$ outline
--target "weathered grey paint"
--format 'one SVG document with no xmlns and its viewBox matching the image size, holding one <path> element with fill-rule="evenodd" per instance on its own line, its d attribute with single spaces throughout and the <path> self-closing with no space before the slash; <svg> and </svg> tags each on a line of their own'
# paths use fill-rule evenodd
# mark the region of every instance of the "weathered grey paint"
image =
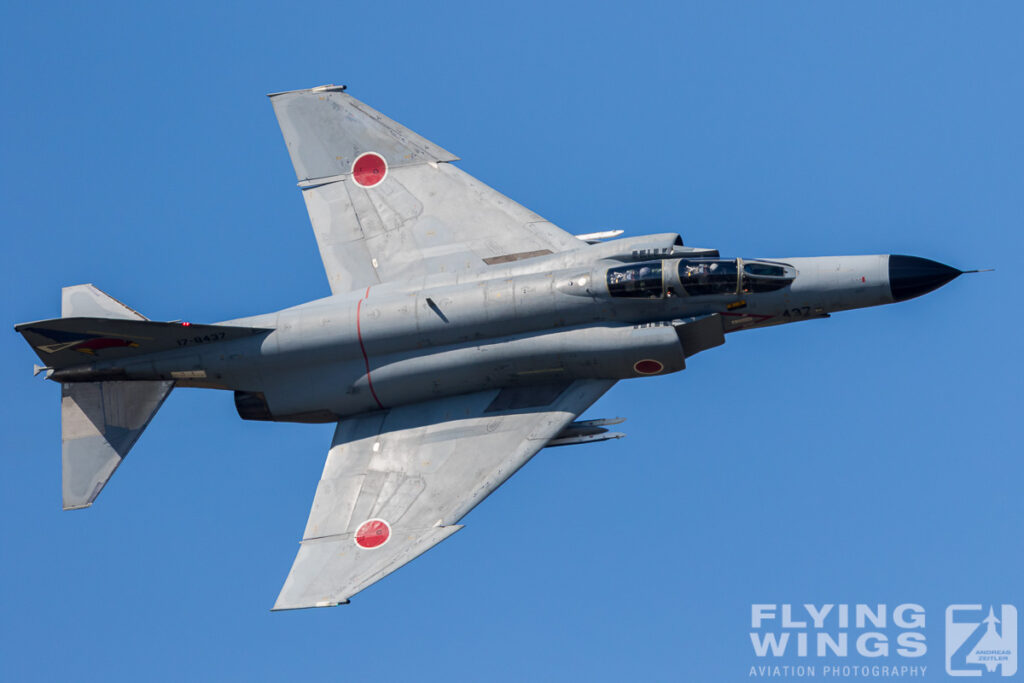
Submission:
<svg viewBox="0 0 1024 683">
<path fill-rule="evenodd" d="M 77 509 L 90 506 L 137 440 L 174 386 L 172 381 L 104 381 L 67 383 L 62 385 L 61 417 L 62 423 L 62 473 L 64 509 Z"/>
<path fill-rule="evenodd" d="M 578 380 L 564 390 L 556 401 L 541 409 L 486 412 L 498 391 L 477 392 L 371 414 L 340 422 L 319 484 L 298 556 L 273 609 L 278 610 L 339 604 L 378 579 L 412 559 L 461 528 L 457 522 L 530 459 L 578 415 L 615 383 L 610 381 Z M 392 538 L 380 548 L 365 551 L 352 540 L 357 528 L 367 519 L 386 519 L 391 524 Z"/>
<path fill-rule="evenodd" d="M 622 420 L 575 421 L 579 415 L 618 380 L 682 371 L 693 354 L 721 345 L 730 332 L 829 316 L 833 312 L 893 302 L 889 255 L 767 259 L 783 270 L 774 291 L 743 286 L 739 278 L 714 295 L 690 295 L 679 274 L 681 260 L 719 256 L 716 250 L 689 247 L 674 233 L 602 241 L 576 238 L 450 164 L 455 156 L 332 86 L 271 96 L 306 204 L 333 295 L 273 313 L 188 329 L 153 322 L 88 285 L 64 289 L 62 319 L 17 326 L 47 365 L 47 376 L 64 383 L 65 505 L 72 508 L 91 503 L 174 385 L 234 390 L 239 414 L 248 419 L 339 423 L 301 545 L 275 610 L 339 604 L 458 530 L 461 518 L 543 447 L 621 438 L 605 428 Z M 663 273 L 654 294 L 634 299 L 609 292 L 609 270 L 630 265 Z M 360 525 L 385 519 L 391 534 L 380 547 L 361 547 L 354 542 Z M 354 160 L 371 153 L 386 161 L 386 172 L 356 182 Z M 82 348 L 76 340 L 99 330 L 112 345 Z M 920 270 L 922 261 L 899 256 L 905 278 Z M 736 267 L 770 267 L 761 260 L 738 259 Z M 960 272 L 935 263 L 944 282 Z"/>
</svg>

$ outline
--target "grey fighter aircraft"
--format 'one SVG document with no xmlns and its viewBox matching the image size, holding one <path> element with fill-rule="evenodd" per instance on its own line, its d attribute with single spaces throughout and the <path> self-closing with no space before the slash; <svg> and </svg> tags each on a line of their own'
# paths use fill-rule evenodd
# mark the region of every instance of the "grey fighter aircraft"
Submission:
<svg viewBox="0 0 1024 683">
<path fill-rule="evenodd" d="M 67 286 L 62 293 L 62 317 L 16 326 L 44 363 L 36 370 L 62 386 L 63 508 L 90 507 L 174 386 L 229 390 L 242 419 L 337 424 L 297 556 L 273 609 L 280 610 L 338 605 L 458 531 L 463 517 L 543 448 L 622 437 L 608 428 L 622 420 L 577 420 L 584 411 L 618 381 L 679 372 L 693 355 L 724 343 L 726 333 L 829 316 L 838 311 L 903 301 L 937 289 L 962 271 L 924 258 L 896 255 L 801 258 L 722 258 L 715 249 L 687 247 L 677 233 L 614 239 L 615 234 L 571 235 L 457 168 L 454 155 L 346 94 L 343 85 L 270 94 L 313 227 L 333 295 L 276 312 L 214 324 L 151 321 L 90 285 Z"/>
</svg>

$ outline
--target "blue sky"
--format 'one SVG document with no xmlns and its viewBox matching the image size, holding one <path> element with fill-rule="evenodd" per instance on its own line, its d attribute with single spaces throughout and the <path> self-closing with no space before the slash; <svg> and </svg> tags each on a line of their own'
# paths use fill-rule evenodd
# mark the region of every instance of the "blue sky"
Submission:
<svg viewBox="0 0 1024 683">
<path fill-rule="evenodd" d="M 2 428 L 0 677 L 10 680 L 440 679 L 744 680 L 755 659 L 749 638 L 751 603 L 919 603 L 927 609 L 928 679 L 943 680 L 943 611 L 951 602 L 1024 603 L 1021 319 L 1018 314 L 1024 209 L 1023 9 L 1016 3 L 483 3 L 305 3 L 297 7 L 174 3 L 174 9 L 124 4 L 5 5 L 0 11 L 2 84 L 3 319 L 7 324 L 58 316 L 60 287 L 89 281 L 152 318 L 214 321 L 274 310 L 328 294 L 308 219 L 266 93 L 333 82 L 463 158 L 461 167 L 570 231 L 680 232 L 687 243 L 745 257 L 904 252 L 994 273 L 966 276 L 921 300 L 730 337 L 724 346 L 694 358 L 681 375 L 623 382 L 591 409 L 589 417 L 627 416 L 624 441 L 543 452 L 465 520 L 466 530 L 338 609 L 269 613 L 295 553 L 331 436 L 331 427 L 242 422 L 228 393 L 176 390 L 93 509 L 60 511 L 58 387 L 30 375 L 34 356 L 17 334 L 2 335 Z"/>
</svg>

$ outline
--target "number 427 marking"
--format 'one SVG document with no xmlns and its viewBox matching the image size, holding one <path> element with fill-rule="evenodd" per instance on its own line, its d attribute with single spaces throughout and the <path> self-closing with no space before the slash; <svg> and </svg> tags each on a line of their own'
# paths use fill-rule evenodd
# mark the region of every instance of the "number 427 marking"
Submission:
<svg viewBox="0 0 1024 683">
<path fill-rule="evenodd" d="M 807 317 L 810 312 L 810 306 L 799 307 L 790 309 L 786 309 L 782 314 L 783 317 Z"/>
</svg>

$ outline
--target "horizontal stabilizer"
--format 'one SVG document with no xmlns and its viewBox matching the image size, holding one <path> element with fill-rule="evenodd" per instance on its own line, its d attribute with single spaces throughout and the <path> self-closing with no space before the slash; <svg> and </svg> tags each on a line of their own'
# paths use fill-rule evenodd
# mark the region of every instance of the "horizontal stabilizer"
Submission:
<svg viewBox="0 0 1024 683">
<path fill-rule="evenodd" d="M 14 329 L 22 334 L 48 368 L 59 369 L 93 362 L 97 360 L 113 360 L 130 356 L 147 354 L 183 347 L 236 339 L 270 330 L 256 328 L 125 319 L 86 317 L 69 317 L 19 324 Z"/>
<path fill-rule="evenodd" d="M 173 381 L 111 382 L 86 382 L 62 384 L 62 450 L 63 506 L 66 510 L 83 508 L 91 505 L 151 420 L 173 387 Z"/>
</svg>

